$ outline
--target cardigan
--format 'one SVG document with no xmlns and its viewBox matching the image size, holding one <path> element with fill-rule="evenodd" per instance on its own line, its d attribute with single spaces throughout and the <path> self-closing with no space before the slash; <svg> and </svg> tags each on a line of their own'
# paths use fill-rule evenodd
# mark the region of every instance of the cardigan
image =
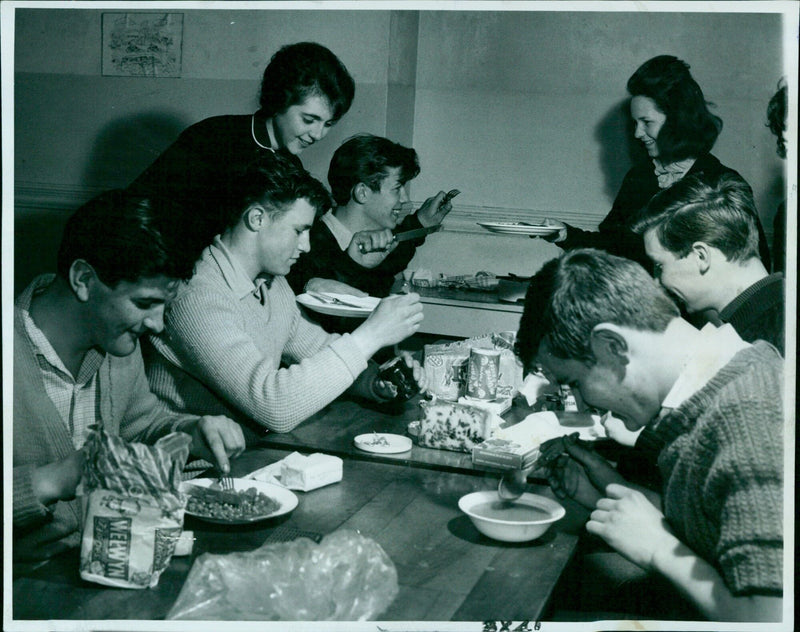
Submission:
<svg viewBox="0 0 800 632">
<path fill-rule="evenodd" d="M 55 275 L 43 275 L 36 278 L 17 298 L 14 308 L 13 489 L 14 558 L 22 560 L 45 559 L 80 543 L 82 514 L 79 500 L 59 501 L 46 507 L 33 494 L 32 473 L 38 467 L 61 460 L 73 453 L 75 449 L 67 426 L 46 393 L 34 348 L 23 322 L 22 310 L 28 310 L 33 292 L 51 283 Z M 133 353 L 122 358 L 107 354 L 97 373 L 100 419 L 106 431 L 128 440 L 150 443 L 171 432 L 182 422 L 196 417 L 167 412 L 149 389 L 139 346 Z"/>
<path fill-rule="evenodd" d="M 723 322 L 730 323 L 744 340 L 751 342 L 757 339 L 761 339 L 771 343 L 784 355 L 785 281 L 782 273 L 774 273 L 758 281 L 746 289 L 723 309 L 719 314 L 719 319 Z"/>
<path fill-rule="evenodd" d="M 292 291 L 284 277 L 278 276 L 257 288 L 238 266 L 221 240 L 217 236 L 212 244 L 204 250 L 191 280 L 180 289 L 165 311 L 165 329 L 159 336 L 150 336 L 151 350 L 145 348 L 148 379 L 154 392 L 172 409 L 185 412 L 205 411 L 209 414 L 224 414 L 235 419 L 243 426 L 248 443 L 263 436 L 265 431 L 287 432 L 342 394 L 367 367 L 367 359 L 352 336 L 329 334 L 301 314 Z"/>
<path fill-rule="evenodd" d="M 616 255 L 629 258 L 640 263 L 649 271 L 653 268 L 645 251 L 642 237 L 631 230 L 631 226 L 636 220 L 640 211 L 660 190 L 652 161 L 647 161 L 634 166 L 627 172 L 609 213 L 599 225 L 597 232 L 583 230 L 567 224 L 567 235 L 565 240 L 556 244 L 564 250 L 587 247 L 602 249 Z M 741 177 L 735 170 L 723 165 L 713 154 L 707 153 L 698 157 L 686 175 L 715 178 L 724 173 L 730 173 Z M 759 236 L 759 254 L 766 268 L 770 269 L 770 256 L 768 243 L 760 220 L 756 217 Z"/>
<path fill-rule="evenodd" d="M 329 227 L 323 221 L 316 221 L 310 230 L 310 251 L 302 254 L 298 261 L 293 265 L 287 279 L 295 293 L 299 294 L 303 292 L 308 281 L 316 277 L 336 280 L 357 288 L 372 296 L 382 298 L 388 296 L 395 280 L 396 275 L 406 269 L 416 250 L 425 241 L 424 237 L 399 243 L 393 251 L 379 264 L 373 268 L 363 266 L 352 259 L 347 252 L 342 250 Z M 407 217 L 394 231 L 396 233 L 423 228 L 415 214 Z"/>
<path fill-rule="evenodd" d="M 783 522 L 783 362 L 774 347 L 759 341 L 739 352 L 699 390 L 659 420 L 652 430 L 663 447 L 658 457 L 658 465 L 664 480 L 662 499 L 664 515 L 678 538 L 718 570 L 730 592 L 737 596 L 753 594 L 778 596 L 782 594 Z"/>
<path fill-rule="evenodd" d="M 175 202 L 178 206 L 170 211 L 181 215 L 174 224 L 180 232 L 181 241 L 192 261 L 196 261 L 204 247 L 211 243 L 214 235 L 223 232 L 225 221 L 220 210 L 226 208 L 226 195 L 232 173 L 241 169 L 266 152 L 272 151 L 264 123 L 266 118 L 258 112 L 254 115 L 226 115 L 207 118 L 190 126 L 141 174 L 127 187 L 130 192 L 141 195 L 163 197 Z"/>
</svg>

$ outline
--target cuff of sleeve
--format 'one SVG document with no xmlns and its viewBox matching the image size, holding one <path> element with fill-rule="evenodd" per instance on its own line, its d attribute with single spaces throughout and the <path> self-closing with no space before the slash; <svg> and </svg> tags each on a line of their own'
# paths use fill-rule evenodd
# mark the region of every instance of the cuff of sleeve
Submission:
<svg viewBox="0 0 800 632">
<path fill-rule="evenodd" d="M 27 465 L 14 468 L 13 493 L 13 518 L 15 526 L 26 526 L 47 520 L 51 517 L 51 510 L 37 499 L 34 493 L 32 479 L 32 473 L 36 466 L 32 465 Z"/>
<path fill-rule="evenodd" d="M 330 344 L 330 348 L 345 364 L 353 379 L 362 373 L 368 364 L 368 359 L 354 338 L 349 334 L 344 334 L 335 340 Z"/>
</svg>

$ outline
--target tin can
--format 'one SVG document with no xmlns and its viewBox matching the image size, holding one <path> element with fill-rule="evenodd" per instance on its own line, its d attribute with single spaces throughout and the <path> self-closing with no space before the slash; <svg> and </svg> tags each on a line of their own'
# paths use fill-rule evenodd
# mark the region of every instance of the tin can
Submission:
<svg viewBox="0 0 800 632">
<path fill-rule="evenodd" d="M 466 392 L 467 396 L 475 399 L 492 400 L 496 398 L 499 375 L 499 366 L 500 354 L 499 350 L 491 349 L 472 348 L 470 351 Z"/>
</svg>

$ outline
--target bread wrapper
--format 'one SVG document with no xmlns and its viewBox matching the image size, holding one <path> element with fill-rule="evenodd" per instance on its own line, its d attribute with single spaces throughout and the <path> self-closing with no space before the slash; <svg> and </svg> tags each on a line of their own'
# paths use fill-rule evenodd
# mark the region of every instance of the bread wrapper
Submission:
<svg viewBox="0 0 800 632">
<path fill-rule="evenodd" d="M 127 442 L 121 438 L 109 435 L 102 427 L 94 426 L 84 446 L 85 460 L 83 486 L 83 530 L 80 554 L 80 575 L 85 580 L 116 587 L 131 588 L 155 587 L 161 574 L 168 566 L 183 529 L 185 497 L 180 491 L 181 473 L 189 454 L 191 436 L 177 431 L 163 437 L 153 446 Z"/>
</svg>

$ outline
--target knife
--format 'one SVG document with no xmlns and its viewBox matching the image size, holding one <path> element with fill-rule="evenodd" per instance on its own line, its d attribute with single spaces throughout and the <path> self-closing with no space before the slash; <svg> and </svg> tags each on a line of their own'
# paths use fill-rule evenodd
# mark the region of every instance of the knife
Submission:
<svg viewBox="0 0 800 632">
<path fill-rule="evenodd" d="M 394 241 L 401 242 L 419 238 L 440 230 L 442 226 L 441 224 L 415 229 L 395 234 L 394 237 Z"/>
</svg>

